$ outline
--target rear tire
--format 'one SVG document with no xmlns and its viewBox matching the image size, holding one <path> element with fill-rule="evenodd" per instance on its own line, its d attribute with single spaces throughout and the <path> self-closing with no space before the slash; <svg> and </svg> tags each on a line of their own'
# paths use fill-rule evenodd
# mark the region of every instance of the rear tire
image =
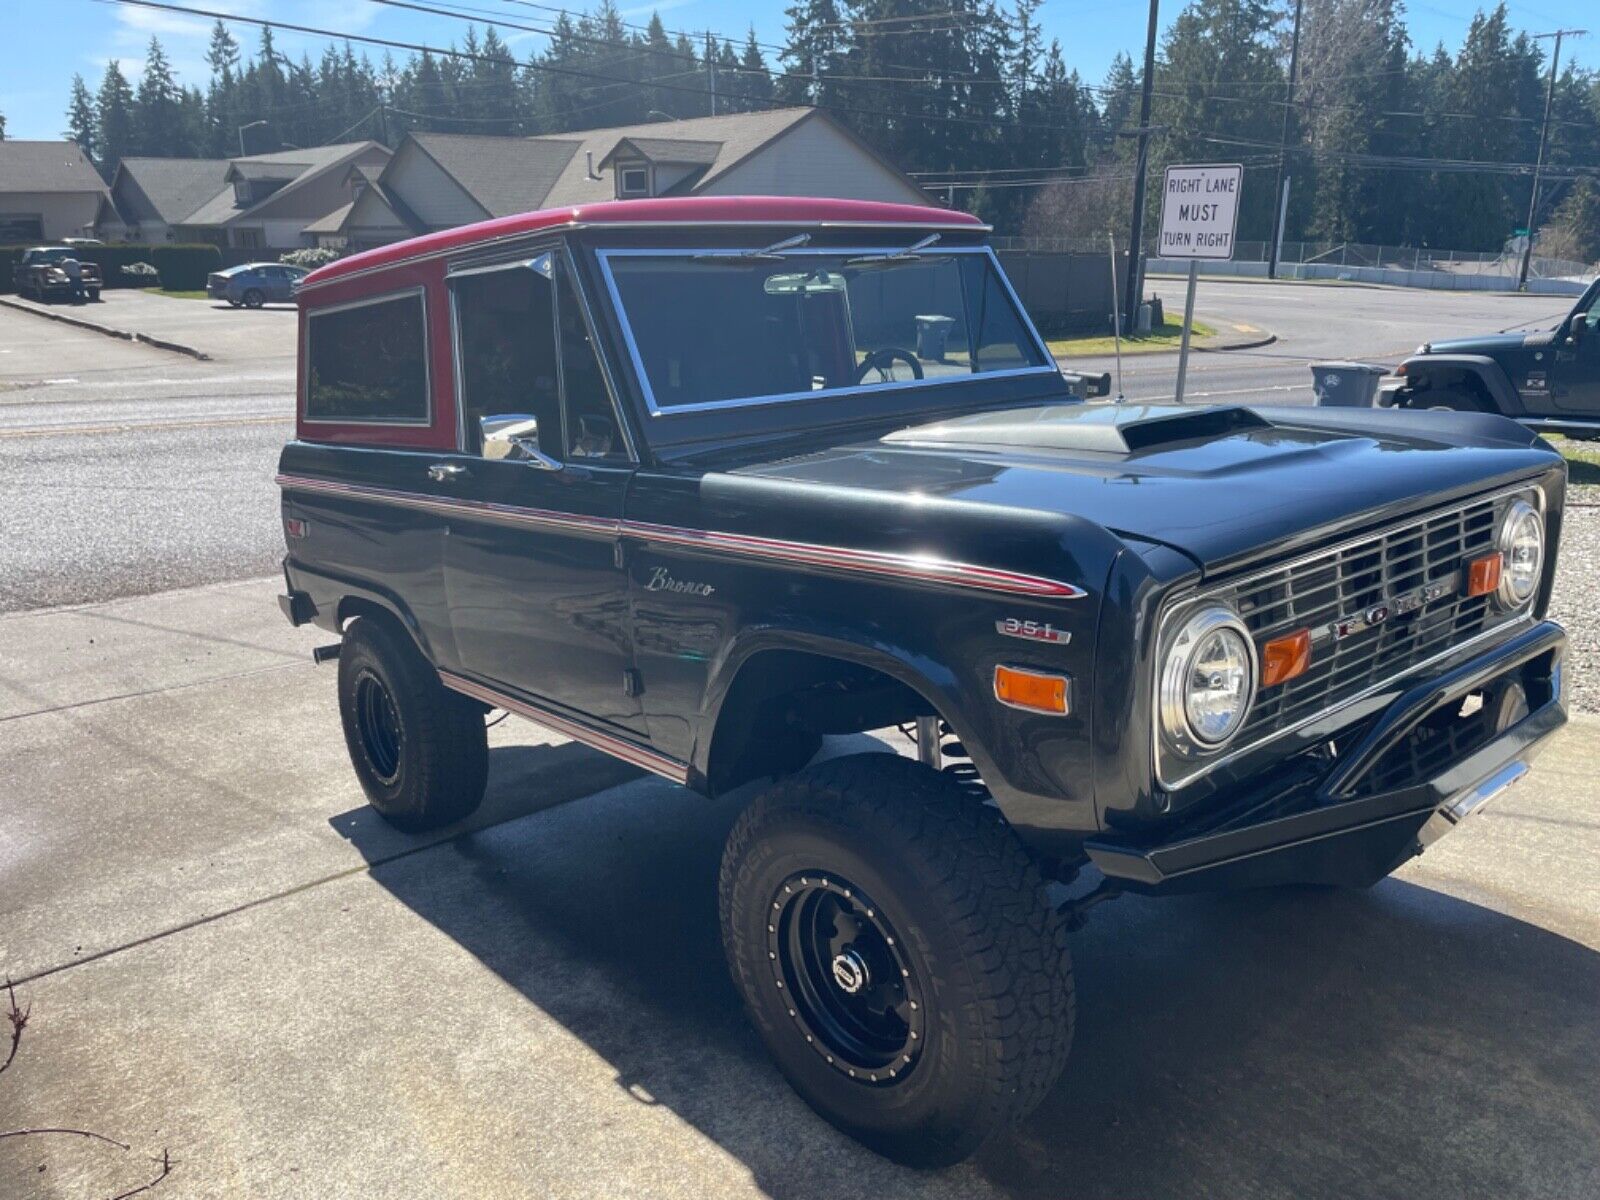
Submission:
<svg viewBox="0 0 1600 1200">
<path fill-rule="evenodd" d="M 975 802 L 947 776 L 899 756 L 872 754 L 831 760 L 784 780 L 755 800 L 737 820 L 726 844 L 720 880 L 723 938 L 733 978 L 757 1031 L 791 1085 L 820 1116 L 883 1155 L 908 1164 L 932 1168 L 958 1162 L 1034 1108 L 1057 1080 L 1070 1048 L 1074 1013 L 1073 982 L 1064 923 L 1046 900 L 1039 870 L 996 810 Z"/>
<path fill-rule="evenodd" d="M 487 776 L 487 739 L 482 707 L 448 690 L 406 632 L 383 620 L 362 616 L 347 628 L 339 657 L 338 686 L 341 717 L 348 750 L 358 778 L 372 807 L 391 824 L 410 833 L 430 830 L 467 817 L 481 804 Z"/>
</svg>

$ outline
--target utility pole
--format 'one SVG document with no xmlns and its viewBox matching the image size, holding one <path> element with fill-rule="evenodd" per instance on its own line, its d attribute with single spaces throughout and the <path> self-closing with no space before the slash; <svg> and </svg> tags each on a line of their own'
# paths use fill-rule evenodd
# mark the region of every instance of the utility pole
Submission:
<svg viewBox="0 0 1600 1200">
<path fill-rule="evenodd" d="M 708 72 L 710 96 L 710 116 L 717 116 L 716 75 L 716 49 L 709 30 L 705 35 L 705 55 Z"/>
<path fill-rule="evenodd" d="M 1291 51 L 1277 170 L 1277 179 L 1274 195 L 1277 200 L 1270 249 L 1268 277 L 1275 280 L 1278 266 L 1287 208 L 1287 190 L 1290 182 L 1285 173 L 1287 150 L 1292 118 L 1297 74 L 1303 0 L 1296 0 L 1291 42 Z"/>
<path fill-rule="evenodd" d="M 1150 0 L 1138 137 L 1137 163 L 1134 184 L 1132 226 L 1129 244 L 1129 257 L 1125 289 L 1124 315 L 1127 320 L 1136 321 L 1140 296 L 1140 256 L 1148 158 L 1156 47 L 1159 23 L 1159 0 Z"/>
<path fill-rule="evenodd" d="M 1535 232 L 1542 172 L 1548 143 L 1548 130 L 1557 80 L 1562 41 L 1565 36 L 1581 37 L 1586 35 L 1587 30 L 1565 29 L 1549 33 L 1532 35 L 1533 40 L 1555 39 L 1538 151 L 1536 160 L 1525 240 L 1518 276 L 1517 291 L 1525 289 L 1530 267 L 1532 246 Z"/>
</svg>

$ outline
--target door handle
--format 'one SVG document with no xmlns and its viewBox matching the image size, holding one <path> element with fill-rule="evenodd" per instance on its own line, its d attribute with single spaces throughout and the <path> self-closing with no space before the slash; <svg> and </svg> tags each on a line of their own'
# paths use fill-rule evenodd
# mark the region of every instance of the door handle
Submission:
<svg viewBox="0 0 1600 1200">
<path fill-rule="evenodd" d="M 455 481 L 464 477 L 469 473 L 467 467 L 459 464 L 444 463 L 430 465 L 427 470 L 428 475 L 431 480 L 442 483 Z"/>
</svg>

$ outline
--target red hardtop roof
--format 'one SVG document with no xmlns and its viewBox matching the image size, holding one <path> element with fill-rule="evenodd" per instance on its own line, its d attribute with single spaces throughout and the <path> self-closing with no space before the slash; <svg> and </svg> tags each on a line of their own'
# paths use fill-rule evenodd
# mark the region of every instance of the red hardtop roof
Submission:
<svg viewBox="0 0 1600 1200">
<path fill-rule="evenodd" d="M 660 223 L 774 225 L 838 224 L 984 227 L 979 219 L 964 212 L 917 205 L 827 198 L 732 196 L 728 197 L 687 197 L 612 201 L 531 212 L 448 229 L 366 251 L 324 266 L 309 275 L 302 286 L 313 286 L 356 273 L 428 255 L 444 253 L 510 237 L 568 225 Z"/>
</svg>

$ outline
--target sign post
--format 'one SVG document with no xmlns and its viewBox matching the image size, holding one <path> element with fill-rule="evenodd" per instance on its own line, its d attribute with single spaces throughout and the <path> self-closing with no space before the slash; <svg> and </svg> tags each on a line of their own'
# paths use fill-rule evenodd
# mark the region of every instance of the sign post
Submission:
<svg viewBox="0 0 1600 1200">
<path fill-rule="evenodd" d="M 1200 260 L 1233 260 L 1243 168 L 1240 164 L 1170 165 L 1164 173 L 1161 229 L 1158 244 L 1158 256 L 1165 259 L 1187 259 L 1190 263 L 1175 397 L 1180 404 L 1183 400 Z"/>
</svg>

